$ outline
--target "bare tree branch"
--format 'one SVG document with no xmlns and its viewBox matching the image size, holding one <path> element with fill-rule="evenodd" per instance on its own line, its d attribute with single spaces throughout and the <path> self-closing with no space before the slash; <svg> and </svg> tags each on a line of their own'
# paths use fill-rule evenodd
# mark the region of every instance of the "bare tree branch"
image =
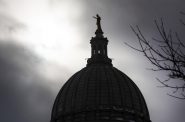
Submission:
<svg viewBox="0 0 185 122">
<path fill-rule="evenodd" d="M 136 48 L 126 43 L 125 44 L 131 48 L 135 50 L 144 54 L 144 55 L 155 68 L 150 68 L 150 70 L 155 71 L 160 71 L 165 72 L 169 75 L 167 75 L 168 78 L 166 80 L 162 81 L 157 78 L 157 81 L 163 85 L 159 87 L 163 87 L 173 89 L 173 94 L 168 94 L 169 96 L 174 97 L 180 99 L 184 99 L 185 101 L 185 46 L 184 41 L 185 41 L 180 38 L 178 33 L 169 29 L 166 28 L 163 19 L 160 19 L 160 21 L 155 20 L 154 22 L 160 37 L 158 38 L 160 39 L 154 38 L 150 39 L 153 41 L 148 41 L 138 26 L 135 27 L 135 29 L 132 25 L 131 28 L 135 35 L 137 36 L 139 45 L 140 45 L 140 48 Z M 180 20 L 181 24 L 185 27 L 185 24 L 183 20 Z M 172 86 L 168 81 L 174 81 Z M 180 95 L 180 96 L 173 95 L 177 93 L 181 94 Z M 185 13 L 183 12 L 179 12 L 183 15 L 185 15 Z M 173 84 L 177 84 L 178 85 L 175 85 Z"/>
</svg>

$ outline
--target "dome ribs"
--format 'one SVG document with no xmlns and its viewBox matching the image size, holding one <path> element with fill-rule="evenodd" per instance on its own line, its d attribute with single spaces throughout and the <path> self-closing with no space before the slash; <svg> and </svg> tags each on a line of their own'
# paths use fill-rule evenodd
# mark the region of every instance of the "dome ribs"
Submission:
<svg viewBox="0 0 185 122">
<path fill-rule="evenodd" d="M 72 104 L 76 101 L 74 101 L 75 97 L 74 99 L 74 94 L 76 87 L 79 82 L 80 77 L 83 75 L 84 70 L 85 70 L 87 69 L 83 69 L 82 71 L 81 69 L 81 73 L 80 71 L 77 76 L 74 78 L 72 83 L 71 83 L 69 88 L 68 89 L 68 95 L 66 97 L 67 103 L 66 101 L 66 106 L 68 106 L 65 110 L 66 112 L 70 112 L 75 110 L 71 107 L 75 106 Z"/>
<path fill-rule="evenodd" d="M 112 79 L 109 78 L 110 74 L 108 73 L 110 73 L 107 69 L 107 67 L 102 67 L 103 69 L 102 73 L 103 71 L 105 75 L 105 77 L 104 75 L 106 82 L 107 80 L 108 92 L 108 98 L 109 104 L 108 102 L 109 106 L 111 106 L 113 105 L 113 100 L 115 100 L 113 93 L 112 86 Z"/>
<path fill-rule="evenodd" d="M 66 96 L 71 83 L 76 76 L 80 71 L 76 73 L 68 80 L 69 81 L 65 83 L 62 88 L 59 92 L 54 103 L 52 111 L 51 121 L 54 121 L 60 117 L 62 113 L 63 114 L 64 113 L 66 104 Z"/>
<path fill-rule="evenodd" d="M 117 70 L 126 80 L 130 85 L 129 85 L 131 88 L 132 94 L 135 94 L 132 98 L 135 98 L 135 99 L 133 99 L 133 104 L 134 102 L 133 107 L 134 111 L 135 109 L 135 114 L 137 117 L 136 117 L 138 120 L 138 117 L 141 118 L 144 120 L 148 120 L 146 121 L 150 122 L 149 112 L 147 107 L 146 104 L 146 103 L 143 96 L 141 92 L 134 82 L 126 75 L 120 71 L 118 70 Z M 136 98 L 136 97 L 138 97 L 138 101 L 136 101 Z M 136 95 L 137 95 L 139 96 L 135 96 Z M 138 103 L 139 101 L 139 105 Z"/>
<path fill-rule="evenodd" d="M 127 87 L 125 87 L 129 89 L 128 90 L 126 94 L 128 96 L 127 99 L 129 99 L 128 103 L 126 104 L 131 106 L 127 106 L 133 108 L 134 108 L 134 106 L 133 101 L 134 103 L 133 99 L 134 95 L 133 97 L 133 92 L 136 92 L 132 90 L 134 89 L 131 89 L 131 87 L 129 83 L 133 81 L 126 79 L 126 75 L 122 73 L 118 70 L 115 71 L 119 72 L 120 75 L 118 75 L 121 76 L 123 80 L 119 82 L 124 82 L 125 83 Z M 132 104 L 130 104 L 130 103 L 131 103 Z M 117 77 L 118 77 L 118 76 L 117 76 Z"/>
<path fill-rule="evenodd" d="M 137 93 L 139 94 L 140 98 L 140 103 L 143 108 L 142 110 L 141 110 L 143 114 L 144 114 L 150 118 L 149 113 L 146 102 L 141 92 L 137 86 L 135 85 L 138 92 Z M 145 110 L 147 111 L 144 111 Z"/>
<path fill-rule="evenodd" d="M 109 68 L 108 66 L 106 69 L 106 70 L 108 73 L 107 78 L 110 79 L 111 83 L 112 82 L 111 90 L 112 88 L 112 96 L 113 100 L 112 98 L 113 103 L 112 106 L 121 106 L 123 104 L 123 100 L 122 96 L 123 96 L 121 93 L 122 90 L 121 90 L 119 81 L 117 79 L 115 76 L 113 69 L 113 67 Z"/>
<path fill-rule="evenodd" d="M 125 90 L 127 90 L 125 87 L 124 89 L 125 85 L 123 83 L 125 82 L 120 82 L 121 80 L 120 75 L 117 75 L 120 73 L 114 68 L 112 68 L 112 72 L 114 75 L 116 79 L 116 83 L 117 83 L 119 87 L 119 91 L 121 99 L 121 106 L 125 106 L 127 104 L 127 100 L 128 100 L 125 94 Z M 121 88 L 122 85 L 123 88 Z"/>
<path fill-rule="evenodd" d="M 100 96 L 100 101 L 99 105 L 101 106 L 105 106 L 109 104 L 109 96 L 108 85 L 105 73 L 102 67 L 100 65 L 99 70 L 99 75 L 98 73 L 99 80 L 100 92 L 98 93 L 102 96 Z"/>
<path fill-rule="evenodd" d="M 72 99 L 72 105 L 71 110 L 77 111 L 78 108 L 77 107 L 82 105 L 83 104 L 81 100 L 80 102 L 81 98 L 80 100 L 79 97 L 80 95 L 78 91 L 80 88 L 81 83 L 85 81 L 82 80 L 84 76 L 83 74 L 87 74 L 87 70 L 88 71 L 90 70 L 86 68 L 86 69 L 83 70 L 81 74 L 78 74 L 81 76 L 79 76 L 77 84 L 75 84 L 76 87 L 74 91 L 73 89 L 73 95 L 71 101 Z M 80 104 L 77 106 L 76 107 L 76 102 Z"/>
<path fill-rule="evenodd" d="M 82 69 L 78 72 L 73 75 L 63 86 L 59 92 L 57 96 L 53 106 L 51 118 L 51 122 L 114 122 L 118 121 L 123 122 L 151 122 L 148 109 L 144 98 L 141 92 L 135 83 L 125 74 L 116 68 L 112 64 L 112 59 L 108 58 L 107 47 L 109 42 L 107 38 L 103 36 L 103 33 L 100 22 L 101 18 L 98 14 L 94 17 L 97 21 L 97 29 L 95 33 L 95 37 L 90 40 L 91 48 L 91 57 L 87 59 L 87 63 L 86 67 Z"/>
<path fill-rule="evenodd" d="M 83 73 L 86 74 L 82 76 L 81 81 L 79 84 L 77 92 L 76 99 L 77 101 L 75 102 L 79 104 L 74 107 L 76 107 L 76 111 L 79 111 L 80 109 L 85 107 L 85 105 L 84 101 L 86 101 L 86 95 L 83 94 L 88 92 L 86 91 L 89 89 L 86 88 L 87 84 L 87 79 L 88 81 L 89 74 L 91 74 L 92 68 L 87 68 L 87 70 Z"/>
<path fill-rule="evenodd" d="M 63 92 L 61 93 L 61 96 L 62 98 L 60 100 L 62 100 L 63 102 L 61 103 L 61 107 L 58 107 L 58 109 L 64 108 L 62 109 L 62 113 L 64 113 L 66 111 L 66 99 L 67 99 L 67 95 L 68 95 L 69 90 L 71 83 L 73 82 L 73 79 L 75 79 L 76 76 L 78 75 L 79 72 L 77 72 L 76 74 L 73 75 L 73 77 L 69 79 L 69 82 L 66 82 L 66 84 L 64 85 L 65 86 Z M 62 93 L 64 93 L 62 94 Z M 63 96 L 63 97 L 62 96 Z"/>
<path fill-rule="evenodd" d="M 69 79 L 64 85 L 57 96 L 53 109 L 52 116 L 52 120 L 54 119 L 59 120 L 63 122 L 73 122 L 78 120 L 80 122 L 87 121 L 112 120 L 120 120 L 118 121 L 127 120 L 132 120 L 138 122 L 150 122 L 149 114 L 144 98 L 141 93 L 139 89 L 133 81 L 126 75 L 119 70 L 114 67 L 107 65 L 103 65 L 97 64 L 95 65 L 91 65 L 84 68 L 78 72 Z M 57 120 L 52 122 L 58 122 Z"/>
<path fill-rule="evenodd" d="M 93 106 L 94 102 L 92 97 L 92 93 L 89 92 L 95 92 L 93 91 L 95 90 L 91 91 L 90 86 L 91 85 L 93 84 L 91 83 L 97 81 L 94 79 L 98 79 L 96 77 L 96 70 L 98 70 L 94 67 L 89 67 L 91 68 L 91 72 L 89 74 L 85 74 L 88 76 L 86 82 L 86 88 L 85 86 L 86 92 L 85 94 L 86 98 L 85 96 L 86 100 L 84 101 L 85 103 L 84 102 L 85 109 L 88 109 Z"/>
</svg>

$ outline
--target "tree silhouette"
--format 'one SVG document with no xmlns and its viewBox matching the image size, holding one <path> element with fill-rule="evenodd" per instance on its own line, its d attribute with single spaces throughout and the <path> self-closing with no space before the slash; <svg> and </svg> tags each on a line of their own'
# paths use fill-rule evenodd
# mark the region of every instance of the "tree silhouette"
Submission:
<svg viewBox="0 0 185 122">
<path fill-rule="evenodd" d="M 178 33 L 171 30 L 167 28 L 164 24 L 163 18 L 159 21 L 155 20 L 155 25 L 157 29 L 157 31 L 160 37 L 160 39 L 154 38 L 150 39 L 153 41 L 149 41 L 143 34 L 138 26 L 135 27 L 135 29 L 132 25 L 131 28 L 135 35 L 137 36 L 140 48 L 136 48 L 126 43 L 131 48 L 144 54 L 144 55 L 150 62 L 155 68 L 151 68 L 150 70 L 155 71 L 160 71 L 165 72 L 169 75 L 167 75 L 167 79 L 163 80 L 160 80 L 160 78 L 156 78 L 161 84 L 162 85 L 158 87 L 162 87 L 171 89 L 174 91 L 171 93 L 166 93 L 170 96 L 180 99 L 185 99 L 185 45 L 184 41 L 185 41 L 180 38 Z M 185 28 L 185 22 L 182 20 L 180 20 L 180 22 Z M 185 13 L 181 12 L 182 15 L 185 15 Z"/>
</svg>

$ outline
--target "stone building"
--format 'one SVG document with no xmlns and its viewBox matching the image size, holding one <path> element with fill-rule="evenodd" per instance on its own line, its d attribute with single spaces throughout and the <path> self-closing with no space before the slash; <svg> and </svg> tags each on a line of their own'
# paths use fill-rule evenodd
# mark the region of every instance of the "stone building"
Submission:
<svg viewBox="0 0 185 122">
<path fill-rule="evenodd" d="M 82 69 L 73 75 L 64 85 L 59 92 L 54 103 L 51 118 L 51 122 L 151 122 L 149 114 L 148 109 L 143 96 L 139 89 L 136 85 L 129 77 L 119 70 L 112 65 L 112 60 L 108 56 L 107 51 L 108 39 L 103 36 L 103 31 L 102 31 L 100 22 L 101 18 L 97 15 L 95 18 L 97 19 L 97 29 L 95 33 L 95 37 L 90 40 L 91 48 L 91 58 L 88 59 L 86 67 Z"/>
</svg>

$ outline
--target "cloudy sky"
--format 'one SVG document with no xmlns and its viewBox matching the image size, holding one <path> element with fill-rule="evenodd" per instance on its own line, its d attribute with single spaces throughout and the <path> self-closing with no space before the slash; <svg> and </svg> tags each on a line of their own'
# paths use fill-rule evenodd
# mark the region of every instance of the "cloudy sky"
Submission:
<svg viewBox="0 0 185 122">
<path fill-rule="evenodd" d="M 0 122 L 49 122 L 53 103 L 59 90 L 68 78 L 77 71 L 86 66 L 86 58 L 90 57 L 90 46 L 89 41 L 94 34 L 96 27 L 95 20 L 91 17 L 99 13 L 102 18 L 102 27 L 104 32 L 104 36 L 108 37 L 109 41 L 108 50 L 110 58 L 113 58 L 113 65 L 128 75 L 138 86 L 142 92 L 146 100 L 151 117 L 152 122 L 181 122 L 185 120 L 185 101 L 175 99 L 166 95 L 166 94 L 172 91 L 156 87 L 160 84 L 156 81 L 155 77 L 165 78 L 165 74 L 155 73 L 145 69 L 152 66 L 140 53 L 134 51 L 124 44 L 126 42 L 137 47 L 137 39 L 131 30 L 129 25 L 139 25 L 146 37 L 151 37 L 157 35 L 153 20 L 163 18 L 168 27 L 178 31 L 183 32 L 178 20 L 185 18 L 178 12 L 185 11 L 185 1 L 183 0 L 0 0 L 0 98 Z"/>
</svg>

